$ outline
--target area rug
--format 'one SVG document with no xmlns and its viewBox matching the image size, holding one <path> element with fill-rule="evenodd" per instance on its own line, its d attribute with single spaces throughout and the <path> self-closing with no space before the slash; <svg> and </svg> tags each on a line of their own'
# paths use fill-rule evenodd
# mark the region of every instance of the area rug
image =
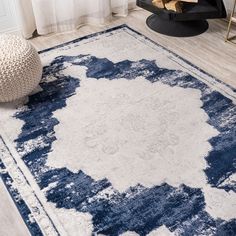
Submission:
<svg viewBox="0 0 236 236">
<path fill-rule="evenodd" d="M 212 77 L 187 61 L 126 26 L 126 24 L 112 29 L 75 40 L 40 52 L 44 67 L 43 78 L 39 88 L 27 98 L 12 104 L 2 104 L 0 109 L 1 135 L 0 141 L 1 175 L 4 182 L 32 235 L 72 235 L 81 236 L 98 235 L 121 236 L 216 235 L 236 235 L 236 90 Z"/>
</svg>

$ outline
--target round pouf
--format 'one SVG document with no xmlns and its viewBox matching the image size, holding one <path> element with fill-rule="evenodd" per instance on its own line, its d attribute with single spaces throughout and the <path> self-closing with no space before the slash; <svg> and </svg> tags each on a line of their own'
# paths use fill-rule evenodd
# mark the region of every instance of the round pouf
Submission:
<svg viewBox="0 0 236 236">
<path fill-rule="evenodd" d="M 31 44 L 20 36 L 4 34 L 0 36 L 0 102 L 9 102 L 24 97 L 30 93 L 36 88 L 40 81 L 42 76 L 42 65 L 39 56 L 37 52 Z"/>
</svg>

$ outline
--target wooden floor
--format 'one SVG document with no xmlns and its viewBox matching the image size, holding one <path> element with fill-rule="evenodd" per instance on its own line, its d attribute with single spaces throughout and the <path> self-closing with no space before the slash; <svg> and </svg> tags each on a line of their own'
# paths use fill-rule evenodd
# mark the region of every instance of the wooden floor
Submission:
<svg viewBox="0 0 236 236">
<path fill-rule="evenodd" d="M 6 190 L 5 186 L 2 181 L 1 179 L 0 181 L 0 197 L 1 195 L 0 202 L 0 236 L 26 236 L 30 235 L 27 228 L 18 211 L 8 192 Z"/>
<path fill-rule="evenodd" d="M 126 24 L 167 48 L 176 53 L 217 78 L 231 85 L 236 88 L 236 44 L 224 43 L 224 38 L 226 34 L 227 24 L 225 21 L 219 20 L 213 20 L 209 21 L 210 25 L 209 30 L 205 33 L 196 37 L 188 38 L 178 38 L 170 37 L 158 34 L 148 29 L 145 24 L 145 19 L 149 14 L 141 10 L 130 12 L 130 15 L 126 18 L 122 18 L 118 17 L 114 18 L 113 22 L 108 25 L 102 27 L 92 26 L 84 26 L 75 31 L 58 34 L 52 34 L 48 36 L 43 36 L 37 37 L 31 40 L 35 47 L 40 50 L 54 46 L 77 38 L 89 34 L 122 24 Z M 28 235 L 27 229 L 21 220 L 17 211 L 2 183 L 0 181 L 0 194 L 1 198 L 0 203 L 0 235 L 8 236 L 21 236 Z M 233 31 L 236 35 L 236 26 Z"/>
</svg>

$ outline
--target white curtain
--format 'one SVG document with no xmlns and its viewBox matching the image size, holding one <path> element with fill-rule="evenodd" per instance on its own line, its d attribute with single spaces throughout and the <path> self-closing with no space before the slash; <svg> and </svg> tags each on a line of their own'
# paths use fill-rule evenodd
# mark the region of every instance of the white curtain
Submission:
<svg viewBox="0 0 236 236">
<path fill-rule="evenodd" d="M 75 29 L 84 24 L 96 24 L 101 25 L 106 23 L 112 18 L 112 14 L 117 14 L 122 16 L 126 16 L 128 14 L 128 10 L 135 7 L 135 0 L 17 0 L 18 9 L 20 22 L 22 33 L 25 38 L 30 38 L 35 30 L 36 28 L 39 35 L 43 35 L 54 32 L 59 32 L 71 30 Z"/>
</svg>

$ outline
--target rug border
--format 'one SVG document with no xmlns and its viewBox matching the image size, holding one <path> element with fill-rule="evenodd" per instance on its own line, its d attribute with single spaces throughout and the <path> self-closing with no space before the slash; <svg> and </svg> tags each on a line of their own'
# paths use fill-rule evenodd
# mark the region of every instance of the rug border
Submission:
<svg viewBox="0 0 236 236">
<path fill-rule="evenodd" d="M 22 197 L 22 202 L 20 205 L 17 201 L 16 197 L 21 195 L 20 194 L 17 188 L 11 189 L 10 184 L 7 184 L 5 179 L 3 177 L 1 172 L 1 179 L 6 189 L 10 196 L 10 197 L 17 209 L 17 210 L 26 226 L 29 232 L 29 233 L 33 235 L 35 233 L 34 229 L 29 221 L 29 214 L 27 218 L 22 215 L 25 209 L 29 210 L 30 213 L 33 213 L 32 212 L 29 208 L 24 199 Z M 7 170 L 7 168 L 1 159 L 0 157 L 0 165 L 2 165 L 3 169 L 0 170 L 5 172 L 3 173 L 7 175 L 8 175 L 9 181 L 11 182 L 11 186 L 12 185 L 14 181 L 11 175 Z M 35 221 L 34 223 L 39 230 L 41 234 L 38 236 L 43 235 L 42 231 L 38 223 Z M 4 141 L 1 135 L 0 134 L 0 138 L 3 142 L 4 144 Z M 14 190 L 17 195 L 18 196 L 14 196 Z M 6 148 L 8 147 L 5 144 Z M 33 218 L 34 220 L 34 217 Z"/>
<path fill-rule="evenodd" d="M 184 62 L 195 69 L 196 69 L 202 73 L 218 83 L 222 84 L 226 86 L 232 90 L 234 92 L 236 92 L 236 87 L 232 86 L 221 80 L 197 66 L 193 64 L 193 63 L 181 56 L 169 49 L 157 42 L 156 42 L 145 35 L 132 28 L 126 24 L 123 24 L 116 26 L 103 30 L 80 37 L 69 41 L 67 41 L 61 44 L 41 50 L 38 51 L 39 54 L 42 54 L 50 51 L 56 49 L 75 43 L 94 37 L 107 33 L 124 28 L 125 28 L 135 33 L 140 36 L 144 37 L 145 40 L 147 40 L 152 43 L 166 51 Z"/>
<path fill-rule="evenodd" d="M 2 157 L 0 155 L 0 164 L 1 164 L 3 168 L 0 168 L 0 176 L 6 189 L 10 195 L 10 196 L 27 228 L 28 228 L 30 234 L 33 235 L 41 236 L 46 235 L 43 228 L 40 225 L 37 221 L 36 216 L 35 218 L 33 211 L 29 208 L 31 207 L 27 203 L 26 197 L 22 196 L 22 194 L 20 194 L 17 182 L 12 176 L 10 172 L 11 172 L 5 164 Z M 19 173 L 23 176 L 25 180 L 25 184 L 29 186 L 29 188 L 33 191 L 28 195 L 30 196 L 34 195 L 37 202 L 37 205 L 41 207 L 45 212 L 44 218 L 48 218 L 47 219 L 50 223 L 50 227 L 53 228 L 54 233 L 59 236 L 60 234 L 56 226 L 53 221 L 48 214 L 47 210 L 44 207 L 44 206 L 38 197 L 36 193 L 26 177 L 14 155 L 12 152 L 12 148 L 8 146 L 8 145 L 5 141 L 3 136 L 0 134 L 0 148 L 2 144 L 6 150 L 11 158 Z M 9 180 L 11 181 L 11 184 L 7 184 L 7 180 L 4 179 L 1 170 L 5 174 L 9 176 Z M 24 209 L 26 209 L 31 213 L 25 217 L 24 215 Z M 19 204 L 16 197 L 20 196 L 23 203 Z M 13 194 L 14 190 L 17 195 L 15 197 Z M 42 214 L 39 213 L 39 215 L 42 219 Z M 20 205 L 23 204 L 23 206 Z M 37 229 L 34 228 L 36 227 Z"/>
</svg>

